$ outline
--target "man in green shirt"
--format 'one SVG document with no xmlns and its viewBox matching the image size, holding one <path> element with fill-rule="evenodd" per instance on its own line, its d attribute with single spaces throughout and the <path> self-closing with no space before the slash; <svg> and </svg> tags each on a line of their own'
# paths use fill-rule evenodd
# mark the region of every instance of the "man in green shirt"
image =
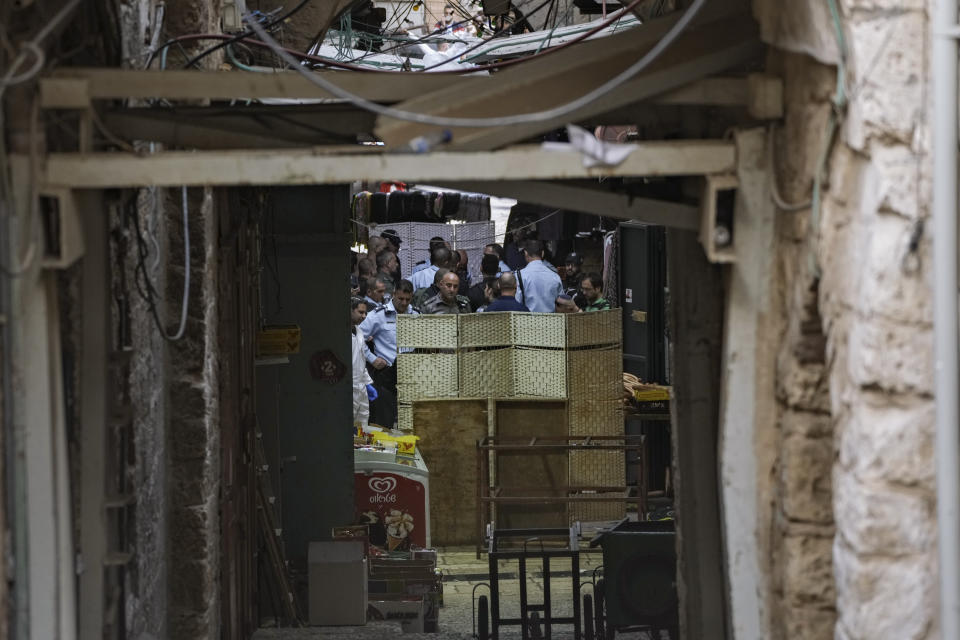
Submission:
<svg viewBox="0 0 960 640">
<path fill-rule="evenodd" d="M 581 292 L 584 296 L 587 303 L 582 310 L 588 312 L 592 311 L 609 310 L 611 307 L 609 301 L 602 297 L 602 279 L 599 274 L 592 272 L 583 275 L 580 282 L 581 288 Z"/>
</svg>

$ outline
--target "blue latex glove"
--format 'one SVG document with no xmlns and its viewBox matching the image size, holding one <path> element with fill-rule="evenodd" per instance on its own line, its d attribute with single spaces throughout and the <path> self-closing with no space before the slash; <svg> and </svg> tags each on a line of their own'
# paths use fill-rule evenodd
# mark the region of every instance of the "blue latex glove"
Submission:
<svg viewBox="0 0 960 640">
<path fill-rule="evenodd" d="M 378 394 L 375 388 L 372 384 L 368 384 L 366 387 L 369 401 L 373 401 L 378 398 Z"/>
</svg>

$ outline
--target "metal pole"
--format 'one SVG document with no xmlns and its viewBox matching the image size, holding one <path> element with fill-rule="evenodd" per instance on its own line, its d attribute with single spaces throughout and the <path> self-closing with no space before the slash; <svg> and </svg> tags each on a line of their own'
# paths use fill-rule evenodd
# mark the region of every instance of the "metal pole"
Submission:
<svg viewBox="0 0 960 640">
<path fill-rule="evenodd" d="M 958 400 L 958 328 L 957 226 L 958 64 L 958 46 L 954 33 L 958 15 L 957 0 L 936 0 L 932 22 L 933 156 L 934 334 L 936 429 L 936 470 L 940 584 L 940 633 L 942 638 L 960 638 L 960 440 Z"/>
</svg>

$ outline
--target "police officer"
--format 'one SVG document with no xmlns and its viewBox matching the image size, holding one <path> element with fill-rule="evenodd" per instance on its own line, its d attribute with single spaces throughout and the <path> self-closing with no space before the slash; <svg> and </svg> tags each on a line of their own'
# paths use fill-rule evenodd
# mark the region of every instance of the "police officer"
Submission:
<svg viewBox="0 0 960 640">
<path fill-rule="evenodd" d="M 397 316 L 403 314 L 414 314 L 418 313 L 409 305 L 413 294 L 412 284 L 407 280 L 400 280 L 390 301 L 374 312 L 369 314 L 360 326 L 361 331 L 372 343 L 366 356 L 367 365 L 379 396 L 370 404 L 370 422 L 389 428 L 393 427 L 397 420 L 397 377 L 396 366 L 397 344 Z"/>
<path fill-rule="evenodd" d="M 538 240 L 528 240 L 524 247 L 523 252 L 527 265 L 517 273 L 519 288 L 516 298 L 517 301 L 523 303 L 533 312 L 554 312 L 556 299 L 563 291 L 563 285 L 558 274 L 545 265 L 543 259 L 543 244 Z"/>
</svg>

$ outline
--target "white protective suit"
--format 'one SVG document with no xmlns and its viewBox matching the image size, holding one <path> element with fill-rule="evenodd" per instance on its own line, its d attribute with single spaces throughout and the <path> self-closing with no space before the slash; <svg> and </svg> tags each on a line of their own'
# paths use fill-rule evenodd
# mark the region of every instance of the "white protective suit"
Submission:
<svg viewBox="0 0 960 640">
<path fill-rule="evenodd" d="M 366 369 L 365 353 L 367 349 L 362 331 L 355 326 L 352 341 L 353 400 L 353 411 L 354 421 L 364 427 L 368 425 L 369 415 L 369 401 L 366 385 L 371 384 L 373 381 Z"/>
</svg>

